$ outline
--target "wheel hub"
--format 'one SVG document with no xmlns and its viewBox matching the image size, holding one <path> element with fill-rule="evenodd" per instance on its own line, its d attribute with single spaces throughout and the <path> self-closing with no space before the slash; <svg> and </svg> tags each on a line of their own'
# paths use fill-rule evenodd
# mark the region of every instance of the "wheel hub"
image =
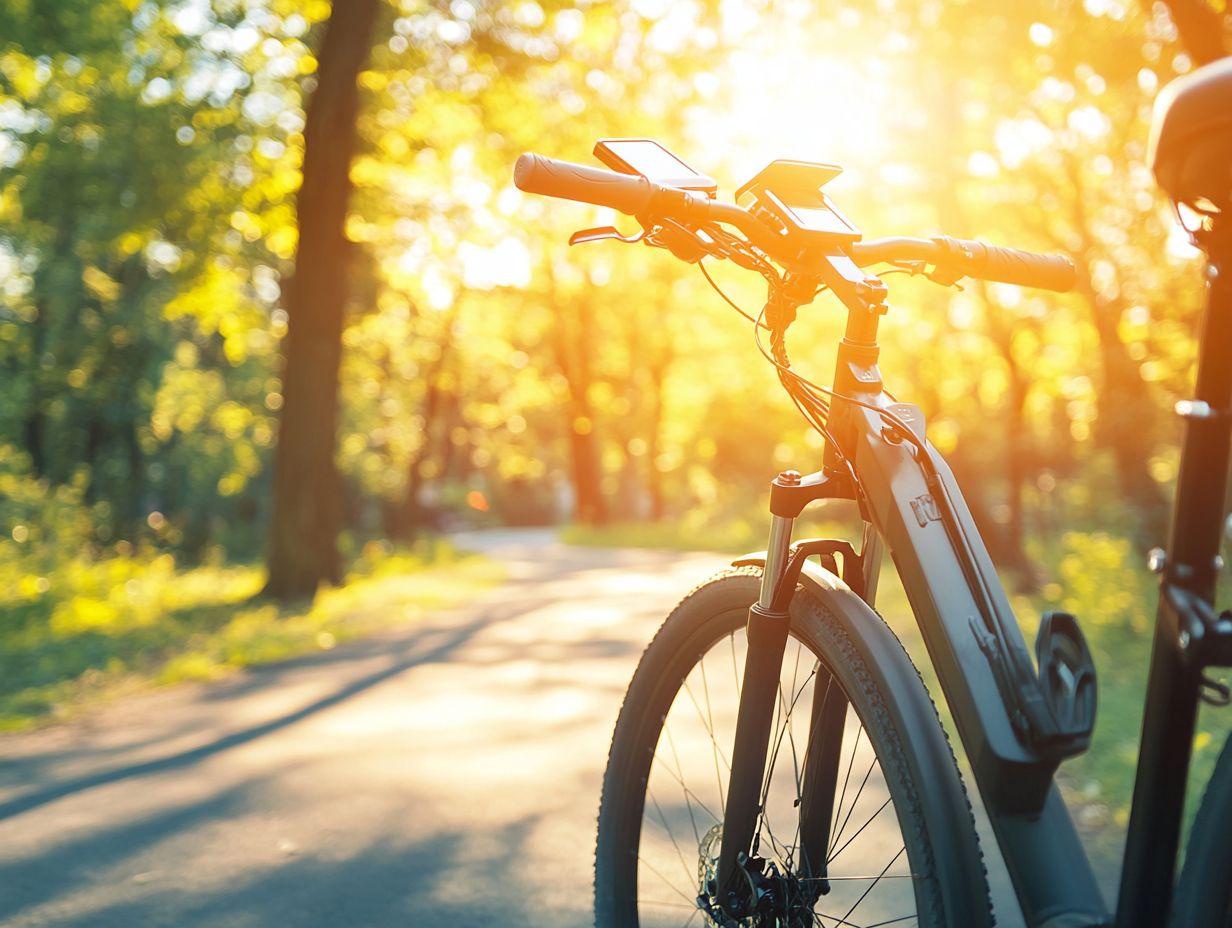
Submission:
<svg viewBox="0 0 1232 928">
<path fill-rule="evenodd" d="M 736 858 L 747 883 L 742 899 L 732 899 L 728 902 L 738 904 L 742 914 L 738 917 L 729 914 L 720 903 L 718 876 L 718 861 L 722 835 L 722 824 L 716 824 L 703 837 L 699 845 L 698 873 L 699 891 L 696 903 L 705 915 L 708 928 L 807 928 L 813 924 L 812 907 L 817 895 L 808 893 L 802 883 L 791 872 L 781 872 L 775 863 L 756 856 L 750 857 L 742 853 Z"/>
</svg>

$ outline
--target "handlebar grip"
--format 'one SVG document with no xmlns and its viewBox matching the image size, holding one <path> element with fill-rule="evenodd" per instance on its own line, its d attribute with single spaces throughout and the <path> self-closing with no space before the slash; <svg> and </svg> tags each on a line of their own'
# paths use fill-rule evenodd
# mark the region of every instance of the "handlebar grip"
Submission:
<svg viewBox="0 0 1232 928">
<path fill-rule="evenodd" d="M 986 244 L 981 242 L 942 237 L 935 240 L 945 254 L 944 263 L 967 276 L 987 280 L 1064 292 L 1071 290 L 1077 281 L 1076 268 L 1070 259 L 1061 255 L 1046 255 Z"/>
<path fill-rule="evenodd" d="M 525 192 L 540 194 L 608 207 L 630 215 L 644 213 L 658 188 L 642 176 L 629 175 L 553 159 L 534 153 L 524 153 L 517 160 L 514 171 L 514 186 Z"/>
</svg>

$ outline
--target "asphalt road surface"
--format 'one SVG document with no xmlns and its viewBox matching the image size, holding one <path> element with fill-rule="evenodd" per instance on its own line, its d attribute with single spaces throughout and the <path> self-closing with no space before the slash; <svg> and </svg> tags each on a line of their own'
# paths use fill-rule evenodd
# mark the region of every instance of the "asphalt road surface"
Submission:
<svg viewBox="0 0 1232 928">
<path fill-rule="evenodd" d="M 122 699 L 78 722 L 0 739 L 0 925 L 98 928 L 287 926 L 314 928 L 369 926 L 559 928 L 590 925 L 591 869 L 598 795 L 609 738 L 628 677 L 662 616 L 695 584 L 725 564 L 721 556 L 566 547 L 535 531 L 486 533 L 469 540 L 509 564 L 510 581 L 465 607 L 429 617 L 414 629 L 237 676 L 218 685 L 180 687 Z M 1002 925 L 1018 925 L 1000 863 L 993 861 L 995 894 Z"/>
</svg>

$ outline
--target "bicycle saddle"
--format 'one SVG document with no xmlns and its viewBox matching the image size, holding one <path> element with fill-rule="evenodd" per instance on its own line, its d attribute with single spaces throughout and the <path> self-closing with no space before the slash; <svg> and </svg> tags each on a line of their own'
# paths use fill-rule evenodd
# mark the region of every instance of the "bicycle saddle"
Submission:
<svg viewBox="0 0 1232 928">
<path fill-rule="evenodd" d="M 1232 59 L 1224 59 L 1203 67 L 1167 85 L 1158 96 L 1155 106 L 1148 160 L 1159 184 L 1173 199 L 1209 212 L 1212 207 L 1220 212 L 1232 212 Z"/>
</svg>

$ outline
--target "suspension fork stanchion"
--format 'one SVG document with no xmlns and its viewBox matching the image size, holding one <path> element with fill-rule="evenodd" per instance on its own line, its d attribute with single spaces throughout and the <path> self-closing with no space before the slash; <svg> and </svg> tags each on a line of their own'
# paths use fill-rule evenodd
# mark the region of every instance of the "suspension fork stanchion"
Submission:
<svg viewBox="0 0 1232 928">
<path fill-rule="evenodd" d="M 1186 419 L 1170 540 L 1162 574 L 1160 599 L 1146 694 L 1146 704 L 1117 911 L 1117 928 L 1146 928 L 1167 923 L 1170 906 L 1203 664 L 1195 653 L 1198 644 L 1174 602 L 1177 592 L 1213 605 L 1232 427 L 1232 265 L 1232 229 L 1224 229 L 1221 241 L 1212 242 L 1209 294 L 1202 327 L 1194 401 L 1178 404 L 1178 412 Z"/>
<path fill-rule="evenodd" d="M 748 885 L 741 871 L 746 855 L 751 854 L 760 808 L 768 744 L 772 733 L 775 705 L 779 692 L 779 678 L 789 625 L 789 613 L 774 611 L 775 593 L 787 562 L 793 518 L 773 514 L 759 601 L 750 608 L 747 630 L 747 653 L 739 704 L 718 869 L 719 902 L 727 913 L 739 918 L 750 901 L 746 889 Z"/>
<path fill-rule="evenodd" d="M 775 594 L 786 567 L 794 518 L 773 515 L 767 548 L 766 562 L 761 584 L 758 605 L 766 611 L 771 610 Z"/>
</svg>

